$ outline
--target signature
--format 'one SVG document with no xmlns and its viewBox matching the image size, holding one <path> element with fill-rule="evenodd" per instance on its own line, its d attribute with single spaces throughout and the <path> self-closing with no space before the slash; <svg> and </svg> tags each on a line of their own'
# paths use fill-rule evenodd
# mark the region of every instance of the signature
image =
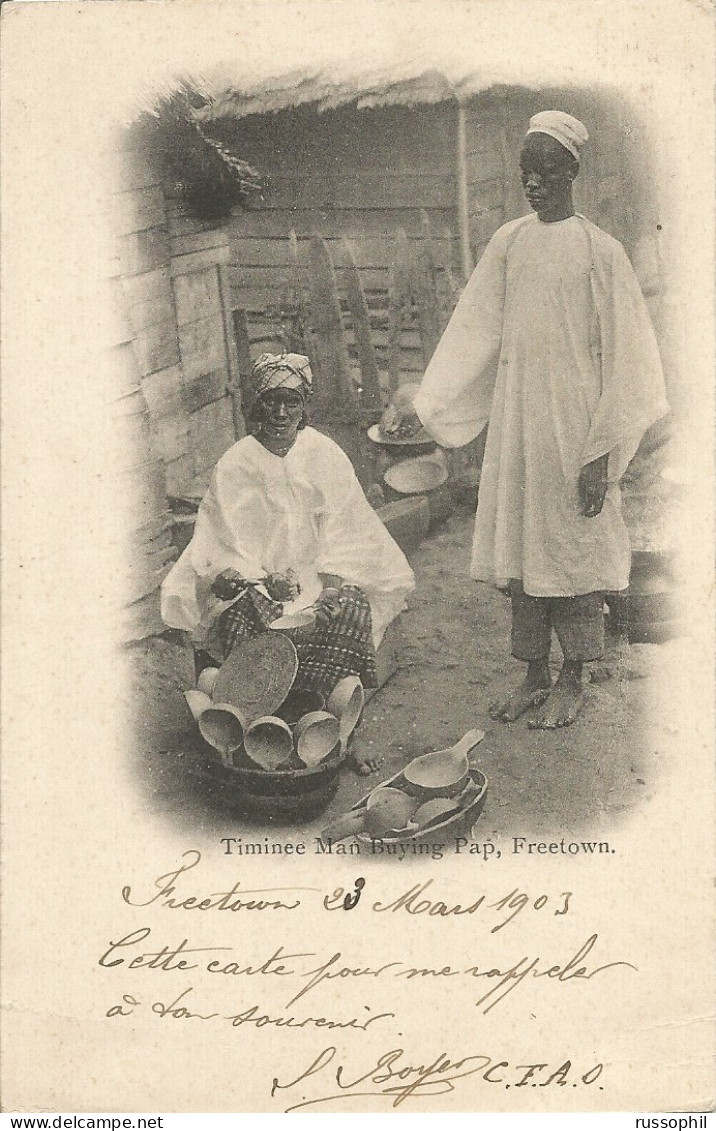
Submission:
<svg viewBox="0 0 716 1131">
<path fill-rule="evenodd" d="M 345 1065 L 335 1063 L 338 1055 L 336 1046 L 325 1047 L 307 1068 L 292 1080 L 282 1083 L 274 1076 L 271 1091 L 272 1098 L 277 1092 L 293 1090 L 310 1078 L 321 1075 L 324 1081 L 331 1080 L 339 1090 L 310 1098 L 301 1093 L 301 1099 L 284 1109 L 286 1113 L 362 1096 L 384 1097 L 394 1109 L 413 1099 L 423 1099 L 455 1092 L 455 1081 L 478 1075 L 483 1082 L 504 1088 L 517 1087 L 561 1087 L 570 1083 L 574 1087 L 594 1085 L 602 1075 L 603 1066 L 600 1062 L 584 1072 L 577 1071 L 568 1059 L 557 1067 L 537 1062 L 518 1065 L 483 1054 L 460 1055 L 456 1058 L 442 1051 L 426 1063 L 410 1063 L 415 1059 L 399 1047 L 380 1054 L 367 1071 L 352 1079 Z"/>
<path fill-rule="evenodd" d="M 392 1101 L 390 1106 L 397 1108 L 411 1098 L 419 1098 L 454 1091 L 454 1082 L 485 1069 L 491 1062 L 491 1058 L 483 1055 L 467 1055 L 453 1061 L 442 1051 L 430 1064 L 412 1065 L 404 1059 L 405 1051 L 399 1048 L 382 1053 L 368 1071 L 351 1080 L 344 1066 L 339 1063 L 330 1074 L 341 1091 L 311 1099 L 304 1099 L 286 1108 L 286 1113 L 325 1103 L 348 1096 L 382 1096 Z M 310 1077 L 322 1072 L 336 1059 L 337 1051 L 336 1046 L 329 1046 L 320 1053 L 308 1068 L 292 1081 L 282 1084 L 274 1076 L 271 1092 L 272 1097 L 280 1090 L 292 1089 Z"/>
</svg>

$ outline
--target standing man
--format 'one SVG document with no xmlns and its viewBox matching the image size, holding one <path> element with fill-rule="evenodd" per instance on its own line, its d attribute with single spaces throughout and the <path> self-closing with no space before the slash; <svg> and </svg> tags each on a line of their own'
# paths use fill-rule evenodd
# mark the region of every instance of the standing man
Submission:
<svg viewBox="0 0 716 1131">
<path fill-rule="evenodd" d="M 532 117 L 520 157 L 522 185 L 534 214 L 505 224 L 493 236 L 463 293 L 428 368 L 414 403 L 415 415 L 399 422 L 402 428 L 423 425 L 441 445 L 455 448 L 469 443 L 489 424 L 481 479 L 471 566 L 473 578 L 509 587 L 512 601 L 512 655 L 528 664 L 524 680 L 506 701 L 491 708 L 492 717 L 511 722 L 532 707 L 540 708 L 530 726 L 553 729 L 573 723 L 583 703 L 582 664 L 600 658 L 604 647 L 603 593 L 628 587 L 631 548 L 621 512 L 619 482 L 647 427 L 669 412 L 656 340 L 638 283 L 621 244 L 574 211 L 571 186 L 579 171 L 579 153 L 589 136 L 582 122 L 560 111 L 546 111 Z M 554 687 L 548 663 L 553 628 L 565 660 Z"/>
</svg>

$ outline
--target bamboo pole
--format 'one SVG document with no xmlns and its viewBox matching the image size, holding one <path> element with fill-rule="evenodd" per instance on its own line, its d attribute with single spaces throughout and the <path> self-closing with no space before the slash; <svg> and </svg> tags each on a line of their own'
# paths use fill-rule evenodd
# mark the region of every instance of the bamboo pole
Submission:
<svg viewBox="0 0 716 1131">
<path fill-rule="evenodd" d="M 466 112 L 463 104 L 458 102 L 457 113 L 457 159 L 456 163 L 458 227 L 461 269 L 465 282 L 469 279 L 473 269 L 472 253 L 470 243 L 468 190 L 467 177 L 467 147 Z"/>
</svg>

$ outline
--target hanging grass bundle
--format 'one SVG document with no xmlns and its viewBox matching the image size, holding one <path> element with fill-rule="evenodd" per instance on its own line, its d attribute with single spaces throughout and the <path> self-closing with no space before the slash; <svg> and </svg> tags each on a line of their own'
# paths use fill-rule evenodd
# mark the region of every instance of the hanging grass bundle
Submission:
<svg viewBox="0 0 716 1131">
<path fill-rule="evenodd" d="M 148 135 L 147 140 L 176 186 L 186 206 L 196 218 L 206 222 L 218 223 L 228 218 L 235 205 L 250 207 L 262 201 L 267 185 L 266 179 L 252 166 L 234 154 L 195 120 L 193 112 L 202 102 L 201 96 L 190 88 L 185 87 L 160 100 L 152 111 L 144 115 L 143 123 Z"/>
</svg>

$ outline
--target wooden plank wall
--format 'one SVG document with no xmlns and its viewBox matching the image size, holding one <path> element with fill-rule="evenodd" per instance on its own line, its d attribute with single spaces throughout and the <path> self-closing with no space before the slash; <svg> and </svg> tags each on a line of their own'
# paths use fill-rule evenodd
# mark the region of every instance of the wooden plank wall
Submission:
<svg viewBox="0 0 716 1131">
<path fill-rule="evenodd" d="M 184 405 L 183 424 L 188 430 L 178 460 L 168 472 L 170 494 L 181 496 L 203 490 L 212 469 L 219 458 L 244 431 L 242 426 L 237 433 L 232 393 L 236 376 L 233 340 L 222 270 L 229 260 L 230 250 L 226 230 L 204 224 L 189 216 L 170 185 L 165 185 L 167 220 L 170 241 L 170 275 L 175 306 L 182 396 Z"/>
<path fill-rule="evenodd" d="M 350 239 L 370 314 L 372 337 L 383 377 L 388 369 L 388 287 L 396 232 L 401 227 L 412 242 L 422 239 L 421 218 L 424 212 L 429 218 L 439 276 L 457 273 L 454 148 L 455 108 L 447 104 L 410 109 L 343 110 L 322 114 L 305 109 L 238 122 L 231 128 L 230 145 L 271 179 L 265 203 L 250 211 L 237 208 L 229 226 L 232 303 L 246 313 L 252 355 L 282 348 L 281 331 L 297 301 L 296 288 L 305 291 L 309 238 L 319 233 L 326 241 L 336 269 L 341 299 L 345 299 L 345 251 L 340 238 Z M 417 379 L 424 368 L 417 316 L 402 332 L 402 370 L 406 379 Z M 344 327 L 351 362 L 357 368 L 357 352 L 347 306 L 343 301 Z M 294 272 L 288 236 L 292 229 L 297 235 L 298 271 Z M 452 292 L 447 279 L 439 280 L 447 295 Z"/>
<path fill-rule="evenodd" d="M 110 360 L 116 375 L 118 402 L 116 414 L 122 466 L 119 496 L 127 515 L 127 605 L 124 611 L 124 639 L 139 639 L 164 629 L 159 614 L 158 588 L 172 562 L 170 498 L 201 493 L 218 458 L 244 431 L 241 417 L 235 413 L 234 382 L 237 371 L 226 280 L 221 276 L 230 254 L 226 232 L 187 217 L 172 185 L 166 183 L 133 129 L 119 136 L 117 150 L 108 156 L 112 192 L 107 206 L 117 255 L 110 269 L 118 289 L 116 302 L 126 325 Z"/>
<path fill-rule="evenodd" d="M 230 256 L 227 234 L 222 228 L 197 221 L 186 213 L 173 184 L 166 182 L 140 141 L 128 130 L 124 150 L 117 155 L 116 172 L 117 193 L 114 200 L 118 252 L 143 391 L 150 413 L 153 446 L 165 465 L 167 495 L 183 497 L 205 483 L 215 462 L 237 437 L 233 395 L 236 370 L 233 336 L 229 332 L 229 303 L 222 271 Z M 239 434 L 244 434 L 239 415 Z"/>
<path fill-rule="evenodd" d="M 304 288 L 308 237 L 319 233 L 327 240 L 343 292 L 341 235 L 351 239 L 369 307 L 372 333 L 384 385 L 388 362 L 388 280 L 396 230 L 403 228 L 412 242 L 421 237 L 421 212 L 428 214 L 445 310 L 449 311 L 460 276 L 457 237 L 455 148 L 456 108 L 452 102 L 434 106 L 364 110 L 346 109 L 320 115 L 309 109 L 247 119 L 230 127 L 230 144 L 271 178 L 271 187 L 264 204 L 249 212 L 238 208 L 229 225 L 231 298 L 233 306 L 246 312 L 251 353 L 282 348 L 282 330 L 296 305 L 296 286 Z M 520 89 L 477 96 L 467 104 L 467 170 L 471 250 L 475 263 L 499 225 L 528 212 L 519 177 L 519 154 L 529 117 L 542 108 L 561 107 L 584 120 L 592 134 L 575 187 L 576 207 L 623 243 L 634 264 L 658 329 L 661 288 L 655 234 L 655 207 L 648 191 L 649 173 L 637 136 L 638 128 L 623 101 L 606 93 L 559 89 L 540 92 Z M 402 332 L 401 372 L 405 380 L 417 380 L 424 368 L 416 317 Z M 293 273 L 288 235 L 293 228 L 298 238 L 298 274 Z M 344 303 L 344 323 L 351 360 L 357 362 L 352 330 Z"/>
<path fill-rule="evenodd" d="M 141 381 L 150 356 L 160 356 L 160 339 L 151 337 L 152 320 L 147 313 L 153 292 L 159 304 L 162 298 L 156 269 L 163 255 L 161 233 L 164 201 L 149 167 L 127 147 L 127 138 L 122 139 L 126 147 L 108 156 L 113 191 L 108 202 L 108 216 L 113 235 L 114 258 L 109 266 L 114 345 L 107 360 L 115 381 L 115 399 L 113 407 L 117 438 L 117 505 L 118 527 L 124 541 L 123 586 L 124 603 L 119 628 L 121 642 L 139 640 L 163 630 L 159 609 L 158 588 L 176 555 L 172 542 L 164 465 L 152 440 L 150 416 Z M 147 281 L 142 294 L 132 281 L 146 276 Z"/>
<path fill-rule="evenodd" d="M 487 243 L 499 226 L 505 222 L 509 208 L 508 200 L 509 184 L 504 135 L 505 113 L 501 102 L 492 97 L 472 100 L 466 108 L 466 163 L 468 206 L 471 250 L 474 264 L 478 261 Z"/>
</svg>

